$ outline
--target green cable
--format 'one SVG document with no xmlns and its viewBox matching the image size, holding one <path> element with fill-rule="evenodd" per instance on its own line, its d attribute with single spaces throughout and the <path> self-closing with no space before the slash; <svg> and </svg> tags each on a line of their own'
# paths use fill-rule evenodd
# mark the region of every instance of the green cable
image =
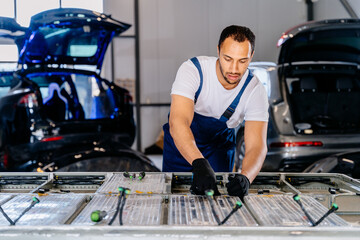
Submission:
<svg viewBox="0 0 360 240">
<path fill-rule="evenodd" d="M 230 213 L 225 217 L 223 221 L 218 224 L 219 225 L 223 225 L 236 211 L 242 207 L 242 203 L 239 201 L 237 201 L 234 207 Z"/>
</svg>

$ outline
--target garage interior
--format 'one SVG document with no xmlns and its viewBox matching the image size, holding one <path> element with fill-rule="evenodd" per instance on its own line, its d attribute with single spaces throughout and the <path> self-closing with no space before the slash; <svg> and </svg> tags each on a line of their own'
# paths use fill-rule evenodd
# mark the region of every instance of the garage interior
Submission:
<svg viewBox="0 0 360 240">
<path fill-rule="evenodd" d="M 360 115 L 356 111 L 359 100 L 360 65 L 359 58 L 334 75 L 334 68 L 327 63 L 322 66 L 318 79 L 324 76 L 335 86 L 331 93 L 322 93 L 321 80 L 310 80 L 308 71 L 314 66 L 295 68 L 280 81 L 280 67 L 288 67 L 285 62 L 280 63 L 281 48 L 286 45 L 280 42 L 286 31 L 307 29 L 310 25 L 299 25 L 307 22 L 334 19 L 357 26 L 356 40 L 348 45 L 355 46 L 353 54 L 360 54 L 360 1 L 349 0 L 136 0 L 1 0 L 0 17 L 12 18 L 23 27 L 29 27 L 31 17 L 40 12 L 58 8 L 81 8 L 105 14 L 132 27 L 114 36 L 105 53 L 99 76 L 113 84 L 127 90 L 132 99 L 132 111 L 135 124 L 134 141 L 115 153 L 124 163 L 117 164 L 112 156 L 107 158 L 102 155 L 91 155 L 103 164 L 118 165 L 116 170 L 100 170 L 85 170 L 89 162 L 80 163 L 75 160 L 67 161 L 68 154 L 61 156 L 62 161 L 72 163 L 71 167 L 41 160 L 30 167 L 28 162 L 15 170 L 0 167 L 0 239 L 65 239 L 107 239 L 111 238 L 180 239 L 194 238 L 209 239 L 260 239 L 271 238 L 332 239 L 336 238 L 355 239 L 360 232 L 360 139 L 352 135 L 348 139 L 346 151 L 338 152 L 334 147 L 341 134 L 356 133 L 355 123 L 350 122 L 338 132 L 322 142 L 311 139 L 317 127 L 325 132 L 323 125 L 334 124 L 323 112 L 317 116 L 315 124 L 306 118 L 312 119 L 312 109 L 332 102 L 334 115 L 343 120 Z M 269 124 L 268 137 L 268 148 L 276 149 L 267 155 L 263 169 L 250 186 L 249 195 L 243 199 L 227 195 L 226 184 L 231 173 L 217 171 L 216 180 L 221 196 L 190 194 L 190 188 L 193 180 L 192 173 L 162 172 L 163 125 L 168 121 L 171 101 L 171 89 L 180 64 L 195 56 L 217 56 L 217 47 L 219 35 L 223 28 L 230 25 L 248 26 L 256 36 L 256 49 L 250 67 L 259 76 L 269 77 L 262 82 L 269 94 L 269 104 L 281 114 L 272 118 L 285 122 L 279 127 Z M 18 71 L 18 51 L 0 40 L 0 71 Z M 287 97 L 296 103 L 291 105 L 294 109 L 285 109 L 282 100 L 284 92 L 274 93 L 274 88 L 282 85 L 288 90 Z M 301 142 L 285 137 L 274 140 L 272 131 L 279 128 L 287 135 L 302 135 Z M 295 110 L 301 113 L 289 128 L 287 124 L 287 115 Z M 295 156 L 299 148 L 302 143 L 311 150 L 304 155 Z M 341 96 L 345 103 L 336 111 L 337 101 L 331 100 L 331 96 Z M 279 147 L 287 147 L 282 160 L 275 160 Z M 329 144 L 329 152 L 319 155 L 316 148 Z M 3 166 L 9 154 L 5 151 L 0 154 Z M 18 151 L 14 156 L 27 154 Z M 271 170 L 274 162 L 280 165 Z M 102 146 L 98 144 L 98 152 L 102 152 Z M 117 141 L 109 147 L 116 148 Z M 6 94 L 5 90 L 0 89 L 0 94 Z M 31 164 L 38 160 L 28 159 Z M 99 127 L 105 129 L 107 123 Z"/>
</svg>

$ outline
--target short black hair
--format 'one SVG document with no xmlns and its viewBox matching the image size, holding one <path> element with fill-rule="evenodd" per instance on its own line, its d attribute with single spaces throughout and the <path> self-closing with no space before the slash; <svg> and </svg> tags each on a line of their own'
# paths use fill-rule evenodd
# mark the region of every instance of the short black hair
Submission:
<svg viewBox="0 0 360 240">
<path fill-rule="evenodd" d="M 226 38 L 231 37 L 236 41 L 239 42 L 243 42 L 246 40 L 248 40 L 249 41 L 251 45 L 251 49 L 252 53 L 254 52 L 255 44 L 255 36 L 253 32 L 248 28 L 243 26 L 232 25 L 227 27 L 221 33 L 218 45 L 219 51 L 221 45 L 225 40 Z"/>
</svg>

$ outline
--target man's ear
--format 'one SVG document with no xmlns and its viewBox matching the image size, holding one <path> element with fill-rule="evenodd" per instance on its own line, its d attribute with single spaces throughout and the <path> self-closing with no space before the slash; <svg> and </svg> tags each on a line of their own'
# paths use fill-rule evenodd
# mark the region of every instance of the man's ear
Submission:
<svg viewBox="0 0 360 240">
<path fill-rule="evenodd" d="M 217 53 L 218 57 L 220 57 L 220 53 L 219 46 L 217 46 Z"/>
<path fill-rule="evenodd" d="M 255 50 L 254 50 L 251 56 L 251 61 L 254 55 L 255 51 Z"/>
</svg>

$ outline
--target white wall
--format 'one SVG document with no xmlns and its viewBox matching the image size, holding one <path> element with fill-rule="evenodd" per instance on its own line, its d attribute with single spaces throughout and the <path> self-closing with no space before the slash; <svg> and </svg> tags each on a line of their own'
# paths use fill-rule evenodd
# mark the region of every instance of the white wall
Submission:
<svg viewBox="0 0 360 240">
<path fill-rule="evenodd" d="M 314 19 L 317 20 L 329 19 L 344 18 L 350 18 L 350 16 L 345 9 L 341 3 L 340 0 L 318 0 L 318 1 L 314 3 Z M 349 5 L 350 5 L 357 15 L 359 18 L 360 16 L 360 1 L 358 0 L 348 0 Z"/>
<path fill-rule="evenodd" d="M 278 53 L 276 43 L 282 32 L 293 26 L 306 21 L 306 4 L 301 0 L 186 0 L 139 0 L 140 16 L 140 77 L 141 103 L 170 103 L 170 89 L 178 68 L 183 61 L 196 55 L 216 55 L 216 47 L 221 30 L 225 27 L 232 24 L 243 25 L 250 27 L 256 35 L 256 43 L 254 60 L 271 61 L 276 61 Z M 168 107 L 141 107 L 142 149 L 152 144 L 155 140 L 163 124 L 167 119 Z M 115 78 L 135 78 L 134 57 L 134 43 L 132 39 L 116 39 L 115 48 Z M 133 0 L 104 0 L 104 12 L 110 14 L 116 19 L 133 24 L 134 20 Z M 111 79 L 110 57 L 106 56 L 103 76 Z M 134 35 L 134 27 L 127 34 Z"/>
</svg>

